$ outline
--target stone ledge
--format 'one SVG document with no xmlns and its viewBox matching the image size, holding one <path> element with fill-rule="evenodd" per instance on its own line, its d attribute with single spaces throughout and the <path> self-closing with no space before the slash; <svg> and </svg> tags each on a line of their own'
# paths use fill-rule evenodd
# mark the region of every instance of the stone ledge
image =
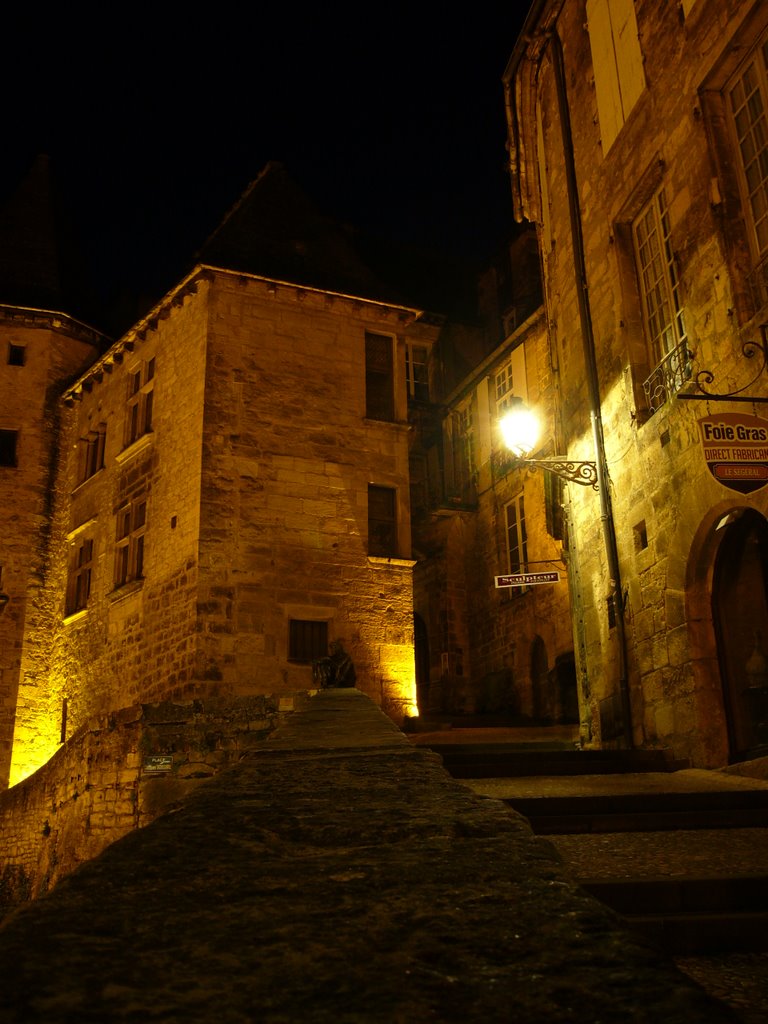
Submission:
<svg viewBox="0 0 768 1024">
<path fill-rule="evenodd" d="M 52 895 L 16 912 L 0 929 L 0 1017 L 11 1024 L 161 1020 L 165 1022 L 257 1021 L 356 1022 L 428 1021 L 607 1022 L 726 1022 L 733 1017 L 675 969 L 671 962 L 635 939 L 611 913 L 570 882 L 550 845 L 534 837 L 525 821 L 495 800 L 480 798 L 448 777 L 435 758 L 392 740 L 392 723 L 358 691 L 322 691 L 274 734 L 278 747 L 291 741 L 317 755 L 313 763 L 279 756 L 248 758 L 199 785 L 170 813 L 119 841 L 57 886 Z M 378 721 L 386 742 L 380 746 L 350 745 L 349 731 L 375 737 Z"/>
</svg>

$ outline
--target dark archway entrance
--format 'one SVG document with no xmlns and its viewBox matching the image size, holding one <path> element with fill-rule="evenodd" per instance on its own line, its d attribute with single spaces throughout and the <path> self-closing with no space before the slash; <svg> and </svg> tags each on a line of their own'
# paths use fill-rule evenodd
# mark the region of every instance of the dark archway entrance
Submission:
<svg viewBox="0 0 768 1024">
<path fill-rule="evenodd" d="M 425 714 L 430 708 L 429 700 L 430 680 L 430 659 L 428 633 L 425 622 L 418 613 L 414 613 L 415 676 L 416 680 L 417 702 L 420 713 Z"/>
<path fill-rule="evenodd" d="M 754 510 L 746 509 L 724 526 L 725 534 L 716 554 L 712 590 L 712 606 L 728 731 L 731 760 L 742 759 L 768 743 L 768 521 Z"/>
</svg>

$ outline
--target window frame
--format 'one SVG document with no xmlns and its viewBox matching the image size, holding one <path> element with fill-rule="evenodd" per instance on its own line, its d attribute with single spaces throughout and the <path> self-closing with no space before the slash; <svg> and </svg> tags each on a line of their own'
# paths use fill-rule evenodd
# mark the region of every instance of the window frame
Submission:
<svg viewBox="0 0 768 1024">
<path fill-rule="evenodd" d="M 760 175 L 760 164 L 768 162 L 768 29 L 760 36 L 739 65 L 728 78 L 723 88 L 723 98 L 731 145 L 750 252 L 755 266 L 768 262 L 768 173 L 763 173 L 754 189 L 750 182 L 750 168 L 755 167 Z M 746 111 L 749 117 L 748 132 L 742 132 L 734 105 L 734 95 L 738 89 L 743 88 L 746 76 L 753 68 L 755 73 L 755 85 L 745 100 L 739 106 L 739 112 Z M 754 137 L 755 133 L 763 135 L 762 143 L 757 143 L 754 151 L 748 159 L 745 153 L 746 136 Z M 759 97 L 761 108 L 759 117 L 750 116 L 748 99 Z M 759 195 L 762 200 L 762 209 L 757 217 L 754 198 Z M 762 122 L 761 132 L 756 132 L 758 122 Z"/>
<path fill-rule="evenodd" d="M 26 344 L 20 344 L 9 340 L 8 345 L 7 364 L 12 366 L 21 367 L 26 366 L 27 348 Z"/>
<path fill-rule="evenodd" d="M 66 615 L 70 616 L 87 609 L 91 593 L 94 562 L 94 539 L 90 537 L 85 537 L 75 546 L 71 560 L 65 608 Z"/>
<path fill-rule="evenodd" d="M 368 555 L 372 557 L 391 558 L 399 558 L 398 512 L 397 488 L 375 484 L 368 484 Z M 378 514 L 383 508 L 385 500 L 390 506 L 387 515 Z"/>
<path fill-rule="evenodd" d="M 116 513 L 115 544 L 115 563 L 114 580 L 115 590 L 129 583 L 144 579 L 147 525 L 147 498 L 143 497 L 123 505 Z"/>
<path fill-rule="evenodd" d="M 129 447 L 153 430 L 154 389 L 156 364 L 155 357 L 152 356 L 128 370 L 125 435 L 125 448 Z"/>
<path fill-rule="evenodd" d="M 513 575 L 528 572 L 529 561 L 527 543 L 527 533 L 525 511 L 524 494 L 522 490 L 504 505 L 504 523 L 506 560 L 509 574 Z M 510 521 L 510 510 L 514 510 L 514 521 Z M 513 553 L 517 553 L 518 557 L 514 558 Z"/>
<path fill-rule="evenodd" d="M 105 467 L 106 432 L 107 428 L 106 423 L 102 423 L 80 439 L 80 461 L 79 482 L 83 483 Z"/>
<path fill-rule="evenodd" d="M 395 422 L 395 338 L 391 335 L 365 331 L 365 418 L 382 422 Z M 383 358 L 379 358 L 378 348 Z"/>
<path fill-rule="evenodd" d="M 0 428 L 0 468 L 18 468 L 19 450 L 19 430 L 11 428 Z"/>
<path fill-rule="evenodd" d="M 407 341 L 406 346 L 406 378 L 409 401 L 424 404 L 430 403 L 429 361 L 430 349 L 428 345 L 417 342 Z M 417 353 L 423 357 L 417 359 Z"/>
<path fill-rule="evenodd" d="M 327 657 L 329 652 L 329 620 L 310 620 L 289 618 L 288 623 L 288 661 L 295 664 L 310 665 L 320 658 Z"/>
</svg>

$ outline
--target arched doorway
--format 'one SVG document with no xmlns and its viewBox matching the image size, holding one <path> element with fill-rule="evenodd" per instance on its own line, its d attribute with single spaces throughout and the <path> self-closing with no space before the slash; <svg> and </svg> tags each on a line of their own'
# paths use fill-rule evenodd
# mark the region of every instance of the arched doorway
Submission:
<svg viewBox="0 0 768 1024">
<path fill-rule="evenodd" d="M 744 509 L 729 515 L 721 528 L 725 531 L 716 553 L 712 586 L 712 611 L 722 683 L 731 759 L 740 760 L 768 743 L 768 521 L 753 509 Z"/>
</svg>

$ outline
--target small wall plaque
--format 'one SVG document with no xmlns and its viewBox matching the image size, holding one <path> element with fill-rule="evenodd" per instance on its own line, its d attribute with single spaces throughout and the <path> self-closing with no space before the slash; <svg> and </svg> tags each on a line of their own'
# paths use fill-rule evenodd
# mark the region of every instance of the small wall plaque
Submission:
<svg viewBox="0 0 768 1024">
<path fill-rule="evenodd" d="M 154 755 L 145 757 L 142 765 L 144 772 L 151 774 L 158 774 L 171 772 L 173 763 L 173 755 Z"/>
</svg>

